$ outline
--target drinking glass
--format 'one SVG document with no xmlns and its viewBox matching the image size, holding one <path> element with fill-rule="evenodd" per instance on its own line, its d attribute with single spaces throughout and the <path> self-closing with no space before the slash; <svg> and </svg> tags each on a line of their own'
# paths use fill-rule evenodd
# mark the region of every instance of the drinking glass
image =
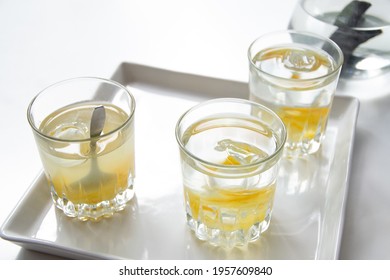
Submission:
<svg viewBox="0 0 390 280">
<path fill-rule="evenodd" d="M 331 40 L 315 34 L 289 30 L 266 34 L 260 37 L 251 44 L 248 51 L 249 65 L 249 79 L 250 99 L 262 104 L 276 112 L 286 125 L 288 135 L 285 150 L 289 156 L 300 156 L 317 152 L 325 135 L 327 122 L 338 81 L 341 67 L 343 62 L 343 55 L 341 49 Z"/>
<path fill-rule="evenodd" d="M 113 81 L 97 78 L 86 77 L 66 80 L 52 85 L 44 89 L 33 99 L 28 108 L 27 116 L 34 135 L 54 204 L 68 216 L 77 218 L 81 220 L 96 220 L 113 215 L 117 211 L 124 209 L 128 201 L 133 197 L 134 161 L 134 122 L 135 100 L 127 88 Z M 99 131 L 95 133 L 97 127 Z"/>
<path fill-rule="evenodd" d="M 390 70 L 390 48 L 388 43 L 390 40 L 390 23 L 388 13 L 390 9 L 390 1 L 386 0 L 370 0 L 362 1 L 340 0 L 331 0 L 327 1 L 317 0 L 299 0 L 296 6 L 289 24 L 290 29 L 313 32 L 329 38 L 336 42 L 340 47 L 344 54 L 344 64 L 341 77 L 358 79 L 374 77 L 386 73 Z"/>
<path fill-rule="evenodd" d="M 208 241 L 212 245 L 227 247 L 241 246 L 258 239 L 261 233 L 267 229 L 270 223 L 273 205 L 278 167 L 286 137 L 286 131 L 283 123 L 275 113 L 262 105 L 243 99 L 220 98 L 207 101 L 199 104 L 187 111 L 179 120 L 176 127 L 176 136 L 180 149 L 186 212 L 188 225 L 199 239 Z"/>
</svg>

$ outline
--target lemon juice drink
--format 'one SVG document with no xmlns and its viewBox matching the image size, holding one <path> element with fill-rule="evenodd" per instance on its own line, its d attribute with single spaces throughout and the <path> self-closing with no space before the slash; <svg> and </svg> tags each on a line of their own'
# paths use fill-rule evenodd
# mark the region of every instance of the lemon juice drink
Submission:
<svg viewBox="0 0 390 280">
<path fill-rule="evenodd" d="M 76 204 L 84 208 L 88 205 L 94 205 L 99 208 L 99 203 L 112 201 L 113 207 L 123 207 L 124 205 L 115 200 L 119 200 L 131 195 L 132 180 L 134 173 L 134 135 L 131 127 L 112 133 L 129 117 L 120 108 L 109 105 L 104 106 L 106 113 L 106 120 L 101 137 L 96 143 L 96 150 L 92 153 L 89 139 L 91 114 L 98 104 L 89 104 L 80 106 L 71 106 L 55 112 L 47 117 L 40 126 L 40 131 L 46 135 L 63 140 L 52 144 L 48 147 L 45 139 L 38 139 L 38 143 L 41 147 L 40 152 L 43 165 L 53 189 L 52 193 L 55 201 L 62 207 L 74 208 Z M 82 180 L 90 174 L 96 177 L 94 181 Z M 119 194 L 122 198 L 117 197 Z M 66 205 L 70 203 L 74 205 Z"/>
<path fill-rule="evenodd" d="M 68 216 L 77 218 L 81 220 L 99 220 L 125 208 L 126 204 L 134 195 L 133 186 L 133 181 L 135 173 L 134 158 L 134 131 L 133 116 L 134 108 L 127 108 L 122 104 L 108 101 L 110 94 L 110 87 L 114 88 L 119 86 L 108 81 L 97 81 L 101 83 L 106 83 L 105 88 L 100 85 L 104 98 L 93 98 L 76 102 L 77 97 L 57 102 L 56 100 L 63 98 L 63 93 L 41 107 L 39 105 L 45 96 L 46 91 L 50 91 L 50 97 L 56 96 L 56 88 L 62 88 L 63 84 L 46 90 L 34 100 L 29 109 L 29 120 L 32 125 L 36 142 L 43 166 L 44 172 L 48 181 L 54 204 Z M 91 121 L 94 109 L 101 106 L 104 111 L 104 118 L 100 135 L 91 135 Z M 96 80 L 88 79 L 83 79 L 80 84 L 90 84 Z M 122 101 L 129 97 L 123 87 L 122 92 Z M 85 90 L 89 88 L 95 92 L 100 90 L 89 85 Z M 73 95 L 67 91 L 64 96 L 69 98 Z"/>
<path fill-rule="evenodd" d="M 206 102 L 204 106 L 209 108 L 210 112 L 189 125 L 186 120 L 195 112 L 190 110 L 187 116 L 183 117 L 180 124 L 177 128 L 177 135 L 181 150 L 181 159 L 186 213 L 188 225 L 199 239 L 206 240 L 211 244 L 229 247 L 246 244 L 259 238 L 261 233 L 267 229 L 270 223 L 276 184 L 276 178 L 281 148 L 284 142 L 283 125 L 279 118 L 272 112 L 248 101 L 229 99 L 215 100 L 210 102 Z M 219 102 L 227 104 L 225 113 L 222 105 L 220 114 L 216 109 Z M 257 116 L 259 111 L 263 112 L 263 120 Z M 228 108 L 237 101 L 237 108 Z M 276 120 L 272 125 L 267 124 L 271 119 Z"/>
<path fill-rule="evenodd" d="M 253 43 L 249 51 L 250 61 L 250 75 L 249 84 L 251 100 L 265 105 L 275 111 L 281 118 L 285 124 L 288 132 L 288 138 L 286 144 L 286 150 L 291 154 L 311 154 L 318 150 L 325 135 L 328 118 L 336 88 L 342 63 L 342 54 L 337 45 L 317 37 L 311 38 L 312 35 L 291 32 L 289 37 L 284 38 L 280 35 L 274 42 L 266 35 Z M 265 43 L 261 44 L 263 38 Z"/>
</svg>

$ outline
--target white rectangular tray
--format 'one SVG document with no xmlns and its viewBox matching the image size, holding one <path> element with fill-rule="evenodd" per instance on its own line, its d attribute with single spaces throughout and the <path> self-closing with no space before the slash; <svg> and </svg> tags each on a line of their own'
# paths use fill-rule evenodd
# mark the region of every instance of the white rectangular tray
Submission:
<svg viewBox="0 0 390 280">
<path fill-rule="evenodd" d="M 181 114 L 195 104 L 203 100 L 220 97 L 248 98 L 248 85 L 243 83 L 169 71 L 135 64 L 122 63 L 112 78 L 129 87 L 136 99 L 136 178 L 135 183 L 136 197 L 124 211 L 98 223 L 82 222 L 66 217 L 52 205 L 47 184 L 42 174 L 35 179 L 1 228 L 0 236 L 26 248 L 70 258 L 85 259 L 337 259 L 342 230 L 356 120 L 359 104 L 356 99 L 348 97 L 335 97 L 324 143 L 318 155 L 298 160 L 282 160 L 282 170 L 275 200 L 275 206 L 270 228 L 258 242 L 252 243 L 247 248 L 238 248 L 228 251 L 210 246 L 196 239 L 186 226 L 178 149 L 174 133 L 175 124 Z"/>
</svg>

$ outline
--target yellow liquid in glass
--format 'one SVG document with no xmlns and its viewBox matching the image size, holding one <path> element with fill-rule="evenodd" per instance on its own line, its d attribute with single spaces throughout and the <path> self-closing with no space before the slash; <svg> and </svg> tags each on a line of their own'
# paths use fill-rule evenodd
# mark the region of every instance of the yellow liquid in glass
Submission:
<svg viewBox="0 0 390 280">
<path fill-rule="evenodd" d="M 337 80 L 338 75 L 330 75 L 335 69 L 335 61 L 327 53 L 320 49 L 309 48 L 305 46 L 297 44 L 282 45 L 267 49 L 261 51 L 254 56 L 253 61 L 257 68 L 269 74 L 260 75 L 252 74 L 250 83 L 251 91 L 251 99 L 257 102 L 265 105 L 275 111 L 285 124 L 288 134 L 286 148 L 293 149 L 300 147 L 306 152 L 310 153 L 317 150 L 322 137 L 325 133 L 328 118 Z"/>
<path fill-rule="evenodd" d="M 213 244 L 231 246 L 230 241 L 234 244 L 243 244 L 250 240 L 256 240 L 268 226 L 270 221 L 275 189 L 276 165 L 268 166 L 269 162 L 263 160 L 267 159 L 270 154 L 274 153 L 278 143 L 275 133 L 264 123 L 258 120 L 237 115 L 233 117 L 229 115 L 220 115 L 202 120 L 189 126 L 183 134 L 183 142 L 188 152 L 195 153 L 201 159 L 213 165 L 205 164 L 188 159 L 186 154 L 182 153 L 182 159 L 184 182 L 184 194 L 189 225 L 200 239 L 208 240 Z"/>
<path fill-rule="evenodd" d="M 277 113 L 284 123 L 288 132 L 288 140 L 296 142 L 304 140 L 308 141 L 309 140 L 314 139 L 316 135 L 323 134 L 325 129 L 328 116 L 330 109 L 329 107 L 298 108 L 292 107 L 281 107 L 276 110 Z"/>
<path fill-rule="evenodd" d="M 40 129 L 45 135 L 68 141 L 56 141 L 43 138 L 39 139 L 41 157 L 48 180 L 59 197 L 75 204 L 95 204 L 107 200 L 113 199 L 119 192 L 123 191 L 128 187 L 134 173 L 134 153 L 132 141 L 134 141 L 132 124 L 130 123 L 115 132 L 105 136 L 104 135 L 118 128 L 128 119 L 128 115 L 120 108 L 105 104 L 106 119 L 101 138 L 97 141 L 96 152 L 91 152 L 89 137 L 89 125 L 93 109 L 99 105 L 89 104 L 81 106 L 66 107 L 49 115 L 41 124 Z M 91 178 L 92 173 L 93 180 L 89 181 L 84 178 Z"/>
<path fill-rule="evenodd" d="M 191 210 L 192 218 L 201 222 L 209 228 L 217 228 L 224 231 L 247 230 L 254 224 L 261 222 L 265 219 L 268 210 L 272 209 L 272 205 L 275 189 L 275 184 L 263 188 L 248 190 L 238 188 L 236 189 L 223 189 L 213 188 L 213 190 L 206 193 L 201 192 L 197 192 L 188 188 L 184 189 L 186 200 Z"/>
</svg>

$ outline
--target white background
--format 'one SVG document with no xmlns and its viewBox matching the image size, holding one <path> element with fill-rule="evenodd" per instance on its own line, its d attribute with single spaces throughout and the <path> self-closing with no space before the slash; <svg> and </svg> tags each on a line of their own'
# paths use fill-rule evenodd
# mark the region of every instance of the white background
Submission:
<svg viewBox="0 0 390 280">
<path fill-rule="evenodd" d="M 248 68 L 246 52 L 249 45 L 254 39 L 265 32 L 286 29 L 296 1 L 286 0 L 189 1 L 159 0 L 69 0 L 65 1 L 39 0 L 34 1 L 0 0 L 0 125 L 2 133 L 0 140 L 1 153 L 0 162 L 0 224 L 4 221 L 42 167 L 26 116 L 26 110 L 29 102 L 41 89 L 57 81 L 76 76 L 95 76 L 110 78 L 113 72 L 121 62 L 132 62 L 169 69 L 247 82 Z M 383 157 L 375 158 L 363 141 L 359 140 L 355 147 L 356 157 L 351 171 L 352 175 L 347 207 L 343 240 L 341 247 L 340 258 L 351 259 L 390 259 L 390 184 L 389 172 L 384 172 L 384 167 L 388 163 L 390 146 L 380 137 L 372 146 L 382 145 Z M 25 250 L 5 240 L 0 240 L 0 259 L 15 259 L 56 258 L 51 256 Z M 364 115 L 365 102 L 361 107 Z"/>
</svg>

